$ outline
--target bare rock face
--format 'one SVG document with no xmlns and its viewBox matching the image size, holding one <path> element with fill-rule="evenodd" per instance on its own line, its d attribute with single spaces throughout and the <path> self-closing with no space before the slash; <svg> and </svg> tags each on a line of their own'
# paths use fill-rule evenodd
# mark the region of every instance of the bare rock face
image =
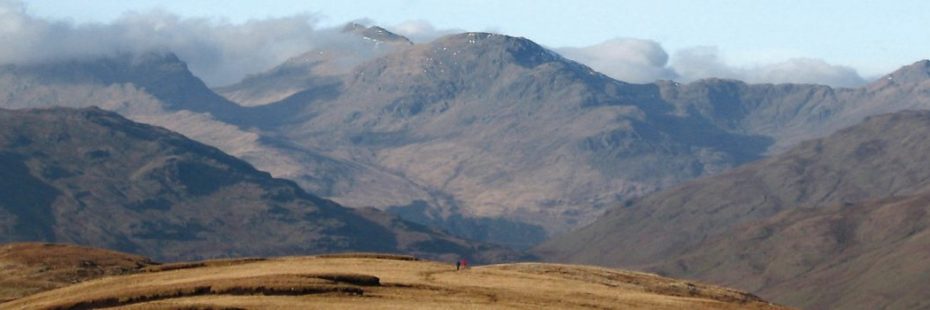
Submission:
<svg viewBox="0 0 930 310">
<path fill-rule="evenodd" d="M 593 263 L 616 266 L 637 266 L 677 276 L 701 278 L 754 291 L 775 301 L 808 308 L 879 308 L 883 307 L 918 308 L 927 305 L 922 292 L 910 287 L 925 287 L 930 281 L 925 264 L 914 264 L 915 260 L 927 256 L 924 250 L 929 244 L 926 196 L 930 185 L 930 170 L 927 165 L 930 145 L 925 138 L 930 132 L 930 111 L 905 111 L 868 118 L 861 124 L 838 132 L 826 138 L 805 142 L 777 156 L 712 177 L 686 183 L 649 196 L 625 206 L 615 207 L 590 226 L 547 242 L 536 249 L 537 254 L 554 260 Z"/>
<path fill-rule="evenodd" d="M 376 251 L 420 253 L 425 256 L 463 255 L 485 260 L 494 260 L 514 254 L 505 250 L 462 240 L 371 210 L 352 210 L 305 192 L 293 182 L 274 178 L 243 161 L 210 147 L 164 129 L 132 122 L 114 113 L 92 108 L 76 110 L 58 108 L 50 110 L 0 110 L 0 194 L 4 199 L 0 201 L 0 242 L 29 241 L 64 242 L 96 246 L 137 253 L 163 260 L 193 259 L 213 257 L 275 255 L 340 251 Z"/>
</svg>

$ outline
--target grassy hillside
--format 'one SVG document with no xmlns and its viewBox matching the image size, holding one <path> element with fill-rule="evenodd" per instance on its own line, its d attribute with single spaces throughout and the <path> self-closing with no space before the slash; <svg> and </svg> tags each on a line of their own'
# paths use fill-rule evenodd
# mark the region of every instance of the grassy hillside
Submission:
<svg viewBox="0 0 930 310">
<path fill-rule="evenodd" d="M 226 309 L 389 308 L 398 309 L 517 308 L 738 309 L 776 309 L 780 308 L 747 293 L 699 283 L 665 278 L 650 274 L 583 266 L 530 263 L 479 266 L 459 271 L 450 263 L 424 261 L 408 256 L 377 254 L 343 254 L 341 255 L 217 261 L 148 266 L 142 273 L 101 278 L 41 293 L 0 304 L 0 309 L 42 308 L 46 309 L 89 308 L 121 306 L 131 309 L 221 308 Z"/>
<path fill-rule="evenodd" d="M 155 265 L 152 261 L 144 257 L 100 249 L 56 244 L 19 243 L 0 246 L 0 303 L 43 291 L 61 287 L 88 280 L 105 276 L 129 274 L 141 271 L 145 267 Z"/>
</svg>

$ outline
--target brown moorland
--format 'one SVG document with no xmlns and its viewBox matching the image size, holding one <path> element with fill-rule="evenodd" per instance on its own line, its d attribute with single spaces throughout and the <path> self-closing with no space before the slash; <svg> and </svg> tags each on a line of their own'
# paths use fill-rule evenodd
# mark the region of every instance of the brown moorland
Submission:
<svg viewBox="0 0 930 310">
<path fill-rule="evenodd" d="M 39 292 L 57 288 L 88 280 L 105 276 L 129 274 L 139 272 L 144 268 L 155 265 L 152 261 L 144 257 L 100 249 L 69 245 L 33 243 L 16 243 L 0 245 L 0 303 Z"/>
<path fill-rule="evenodd" d="M 587 266 L 527 263 L 480 266 L 457 271 L 451 264 L 419 260 L 406 256 L 358 253 L 339 255 L 215 261 L 207 261 L 200 264 L 187 264 L 185 268 L 150 269 L 146 272 L 120 276 L 106 277 L 40 293 L 1 304 L 0 309 L 82 309 L 106 307 L 122 307 L 126 309 L 220 309 L 391 308 L 400 309 L 431 308 L 532 308 L 719 309 L 781 309 L 751 294 L 701 283 L 666 278 L 651 274 Z"/>
</svg>

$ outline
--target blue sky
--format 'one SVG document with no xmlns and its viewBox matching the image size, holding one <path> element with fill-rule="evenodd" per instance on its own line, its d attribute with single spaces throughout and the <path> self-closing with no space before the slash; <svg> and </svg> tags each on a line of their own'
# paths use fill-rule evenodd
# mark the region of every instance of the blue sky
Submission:
<svg viewBox="0 0 930 310">
<path fill-rule="evenodd" d="M 714 0 L 692 1 L 679 0 L 625 1 L 509 1 L 393 0 L 371 1 L 267 1 L 201 0 L 197 1 L 107 0 L 84 1 L 32 0 L 25 4 L 29 15 L 52 20 L 69 20 L 77 24 L 90 22 L 110 23 L 128 11 L 147 12 L 157 9 L 183 17 L 202 17 L 233 24 L 254 20 L 310 14 L 319 27 L 338 25 L 352 20 L 367 19 L 376 24 L 390 26 L 414 20 L 425 21 L 437 29 L 459 29 L 471 31 L 488 31 L 526 37 L 548 47 L 586 47 L 617 38 L 630 38 L 654 41 L 675 60 L 678 51 L 700 47 L 713 49 L 717 57 L 731 65 L 749 68 L 771 64 L 794 58 L 810 58 L 822 60 L 830 64 L 852 67 L 863 77 L 873 77 L 930 56 L 930 41 L 926 32 L 930 17 L 930 1 L 756 1 Z"/>
</svg>

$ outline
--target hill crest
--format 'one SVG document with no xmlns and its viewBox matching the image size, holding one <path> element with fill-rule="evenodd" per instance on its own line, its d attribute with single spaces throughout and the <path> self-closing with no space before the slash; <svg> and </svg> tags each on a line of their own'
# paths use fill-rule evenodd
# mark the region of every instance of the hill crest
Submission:
<svg viewBox="0 0 930 310">
<path fill-rule="evenodd" d="M 747 293 L 701 283 L 666 278 L 650 274 L 594 267 L 532 263 L 474 266 L 459 271 L 449 262 L 440 263 L 379 254 L 345 254 L 310 257 L 288 257 L 228 261 L 210 261 L 180 265 L 162 265 L 143 273 L 93 280 L 41 293 L 4 303 L 0 307 L 80 307 L 127 306 L 169 308 L 186 307 L 264 307 L 407 308 L 414 307 L 437 308 L 476 307 L 491 308 L 533 307 L 538 308 L 642 307 L 654 309 L 782 309 Z"/>
</svg>

